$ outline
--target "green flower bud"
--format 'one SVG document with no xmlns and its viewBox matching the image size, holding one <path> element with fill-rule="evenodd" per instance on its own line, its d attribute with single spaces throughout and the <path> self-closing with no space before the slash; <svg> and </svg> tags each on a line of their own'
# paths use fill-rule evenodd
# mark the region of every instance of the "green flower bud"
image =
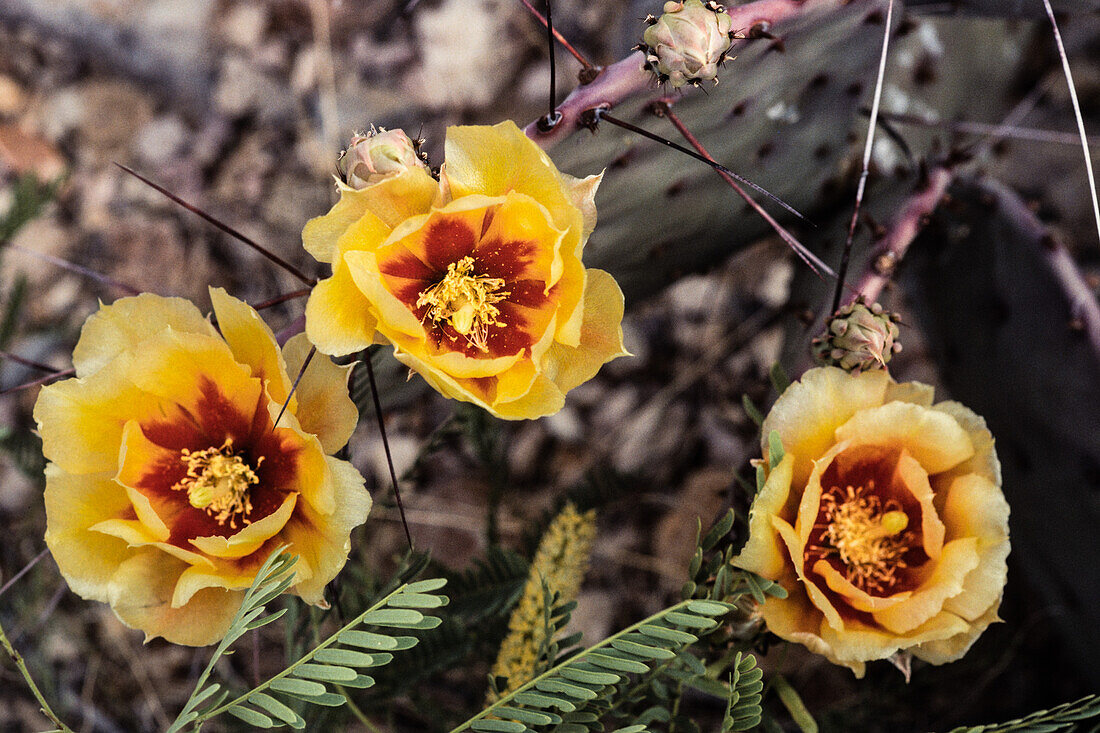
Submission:
<svg viewBox="0 0 1100 733">
<path fill-rule="evenodd" d="M 341 155 L 337 164 L 340 175 L 349 186 L 356 189 L 361 189 L 410 168 L 429 169 L 418 149 L 420 141 L 413 141 L 401 130 L 376 130 L 372 127 L 368 133 L 355 135 L 348 147 Z"/>
<path fill-rule="evenodd" d="M 843 307 L 828 320 L 826 331 L 812 341 L 815 356 L 827 365 L 832 365 L 857 374 L 864 370 L 883 369 L 894 353 L 900 352 L 902 346 L 897 340 L 900 334 L 897 314 L 886 312 L 878 302 L 868 306 L 861 297 L 852 303 Z"/>
<path fill-rule="evenodd" d="M 646 53 L 647 67 L 655 71 L 661 83 L 667 81 L 674 89 L 687 84 L 698 85 L 701 81 L 713 79 L 717 82 L 718 68 L 731 44 L 732 19 L 722 6 L 700 0 L 670 1 L 664 4 L 664 13 L 659 19 L 649 18 L 650 26 L 643 35 L 643 43 L 638 48 Z"/>
</svg>

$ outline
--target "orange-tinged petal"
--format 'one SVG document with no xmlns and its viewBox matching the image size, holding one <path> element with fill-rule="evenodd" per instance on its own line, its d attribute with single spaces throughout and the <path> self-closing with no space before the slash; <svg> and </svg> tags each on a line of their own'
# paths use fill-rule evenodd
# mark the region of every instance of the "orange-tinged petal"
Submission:
<svg viewBox="0 0 1100 733">
<path fill-rule="evenodd" d="M 872 596 L 850 582 L 827 561 L 822 559 L 815 562 L 811 570 L 824 579 L 828 588 L 844 598 L 847 603 L 858 611 L 867 612 L 879 611 L 895 606 L 912 595 L 912 591 L 905 591 L 886 597 Z"/>
<path fill-rule="evenodd" d="M 391 229 L 407 217 L 427 211 L 437 193 L 438 183 L 424 171 L 411 169 L 358 191 L 338 182 L 340 198 L 328 213 L 310 220 L 303 230 L 303 246 L 314 258 L 322 262 L 332 262 L 336 254 L 337 243 L 349 228 L 369 212 Z"/>
<path fill-rule="evenodd" d="M 935 562 L 932 572 L 906 601 L 874 613 L 874 619 L 886 629 L 896 634 L 907 634 L 942 611 L 946 600 L 956 596 L 963 590 L 964 577 L 977 566 L 980 560 L 976 538 L 964 538 L 951 541 L 945 544 L 939 560 Z"/>
<path fill-rule="evenodd" d="M 784 520 L 772 516 L 772 526 L 778 533 L 784 544 L 791 561 L 794 570 L 804 590 L 813 605 L 823 616 L 827 624 L 834 629 L 841 630 L 845 629 L 845 623 L 838 611 L 813 580 L 809 579 L 805 572 L 803 557 L 805 550 L 805 544 L 798 536 L 795 529 Z"/>
<path fill-rule="evenodd" d="M 792 482 L 796 486 L 804 485 L 812 469 L 812 461 L 825 453 L 839 437 L 835 435 L 836 429 L 859 411 L 881 405 L 890 378 L 884 371 L 868 371 L 855 376 L 835 367 L 823 367 L 807 371 L 800 381 L 793 384 L 784 391 L 766 417 L 762 427 L 762 448 L 766 457 L 768 437 L 773 430 L 778 432 L 786 452 L 796 456 Z"/>
<path fill-rule="evenodd" d="M 979 617 L 969 622 L 965 628 L 959 630 L 956 634 L 946 638 L 929 641 L 912 648 L 912 653 L 917 658 L 932 664 L 942 664 L 955 661 L 962 657 L 990 624 L 1000 621 L 997 612 L 999 606 L 1000 598 Z"/>
<path fill-rule="evenodd" d="M 150 336 L 168 328 L 181 332 L 188 332 L 218 337 L 211 324 L 190 301 L 179 298 L 167 298 L 146 293 L 132 297 L 123 298 L 110 305 L 102 305 L 98 311 L 88 318 L 81 330 L 81 335 L 73 352 L 73 363 L 78 377 L 84 377 L 96 372 L 120 354 L 138 346 Z"/>
<path fill-rule="evenodd" d="M 574 348 L 560 343 L 554 343 L 548 353 L 548 372 L 561 390 L 566 392 L 594 377 L 602 365 L 615 358 L 629 355 L 623 343 L 622 320 L 624 309 L 624 299 L 618 284 L 610 274 L 598 269 L 588 269 L 582 310 L 583 318 L 578 346 Z"/>
<path fill-rule="evenodd" d="M 297 502 L 297 493 L 286 494 L 283 502 L 277 510 L 259 520 L 246 525 L 241 530 L 230 537 L 215 536 L 191 538 L 189 542 L 202 552 L 212 557 L 231 559 L 240 558 L 255 552 L 269 539 L 281 531 L 291 517 Z"/>
<path fill-rule="evenodd" d="M 506 402 L 494 402 L 490 410 L 494 414 L 503 419 L 515 420 L 522 419 L 530 419 L 556 413 L 564 406 L 565 395 L 554 382 L 544 375 L 538 374 L 529 390 L 523 396 L 518 399 Z"/>
<path fill-rule="evenodd" d="M 575 229 L 579 235 L 584 225 L 582 213 L 573 203 L 559 172 L 547 154 L 527 137 L 511 120 L 492 126 L 461 126 L 448 128 L 445 146 L 445 163 L 440 175 L 446 179 L 453 198 L 474 194 L 502 196 L 513 190 L 528 195 L 547 207 L 559 229 Z"/>
<path fill-rule="evenodd" d="M 801 547 L 805 548 L 820 511 L 823 488 L 821 481 L 822 474 L 830 467 L 836 457 L 842 453 L 849 447 L 850 443 L 844 442 L 835 445 L 820 458 L 815 460 L 813 469 L 800 499 L 796 521 L 794 529 Z"/>
<path fill-rule="evenodd" d="M 296 414 L 303 432 L 317 436 L 325 453 L 331 455 L 347 444 L 358 422 L 358 411 L 348 392 L 347 384 L 353 365 L 339 366 L 323 355 L 315 355 L 302 375 L 297 387 L 296 392 L 300 406 Z M 306 334 L 298 334 L 290 339 L 282 349 L 289 374 L 298 375 L 311 347 Z"/>
<path fill-rule="evenodd" d="M 849 440 L 857 444 L 891 445 L 906 449 L 930 475 L 946 471 L 974 455 L 973 445 L 967 433 L 954 418 L 943 412 L 904 402 L 891 402 L 877 407 L 861 410 L 836 429 L 836 440 Z"/>
<path fill-rule="evenodd" d="M 232 592 L 219 588 L 210 588 L 197 592 L 185 606 L 174 608 L 171 603 L 177 581 L 188 567 L 185 563 L 165 555 L 158 550 L 146 548 L 119 565 L 110 582 L 108 590 L 109 603 L 121 621 L 128 626 L 144 630 L 147 640 L 160 636 L 173 643 L 195 646 L 212 644 L 224 636 L 243 598 L 243 591 Z"/>
<path fill-rule="evenodd" d="M 938 559 L 944 543 L 945 528 L 934 505 L 934 496 L 927 472 L 919 461 L 912 457 L 907 450 L 902 450 L 896 469 L 896 475 L 921 506 L 921 525 L 923 549 L 930 559 L 934 561 Z"/>
<path fill-rule="evenodd" d="M 377 329 L 392 340 L 394 333 L 406 334 L 422 338 L 426 337 L 424 327 L 407 305 L 392 294 L 382 282 L 375 252 L 355 251 L 346 253 L 344 258 L 349 270 L 350 275 L 356 286 L 370 303 L 378 320 Z"/>
<path fill-rule="evenodd" d="M 749 537 L 739 555 L 732 560 L 733 565 L 752 571 L 770 580 L 778 580 L 788 563 L 784 558 L 780 539 L 770 520 L 771 516 L 780 516 L 791 491 L 791 478 L 794 458 L 788 453 L 769 474 L 761 491 L 756 495 L 749 513 Z"/>
<path fill-rule="evenodd" d="M 300 504 L 294 515 L 280 534 L 280 539 L 290 542 L 290 552 L 299 556 L 299 565 L 310 570 L 307 578 L 302 572 L 294 590 L 308 603 L 319 603 L 323 598 L 323 587 L 336 575 L 346 562 L 350 546 L 349 536 L 352 529 L 364 522 L 372 506 L 372 500 L 364 485 L 364 479 L 349 462 L 326 456 L 332 483 L 335 509 L 331 513 L 322 515 L 308 505 Z"/>
<path fill-rule="evenodd" d="M 911 403 L 926 407 L 932 407 L 934 400 L 934 387 L 918 382 L 896 383 L 890 382 L 887 387 L 884 396 L 884 403 L 897 401 Z"/>
<path fill-rule="evenodd" d="M 45 470 L 44 500 L 47 522 L 45 541 L 72 591 L 85 598 L 101 601 L 109 600 L 107 586 L 114 571 L 132 552 L 123 540 L 87 530 L 90 526 L 126 515 L 130 506 L 125 490 L 112 480 L 110 473 L 78 475 L 66 472 L 56 465 L 48 464 Z"/>
<path fill-rule="evenodd" d="M 33 413 L 42 438 L 44 456 L 67 471 L 74 473 L 94 473 L 117 470 L 119 444 L 124 424 L 130 419 L 140 420 L 163 413 L 165 401 L 142 390 L 128 379 L 124 368 L 102 370 L 86 378 L 66 380 L 41 388 Z M 129 362 L 134 359 L 132 354 L 120 358 L 119 362 Z"/>
<path fill-rule="evenodd" d="M 290 393 L 292 382 L 287 373 L 287 367 L 272 331 L 251 306 L 229 295 L 224 289 L 211 287 L 209 291 L 219 329 L 230 349 L 235 360 L 250 367 L 252 376 L 264 380 L 270 398 L 280 403 L 284 403 Z M 288 410 L 296 410 L 297 398 L 292 394 Z"/>
<path fill-rule="evenodd" d="M 989 430 L 984 419 L 962 404 L 954 401 L 945 401 L 935 405 L 934 409 L 949 415 L 966 431 L 972 442 L 974 449 L 974 455 L 964 462 L 954 467 L 944 477 L 938 477 L 949 481 L 957 476 L 976 474 L 980 475 L 999 487 L 1002 483 L 1001 466 L 995 451 L 993 436 Z"/>
<path fill-rule="evenodd" d="M 322 353 L 334 356 L 342 356 L 360 351 L 373 344 L 377 322 L 371 311 L 370 303 L 358 288 L 352 278 L 347 266 L 342 257 L 336 264 L 333 276 L 319 282 L 313 289 L 307 301 L 305 316 L 305 332 L 309 339 Z"/>
<path fill-rule="evenodd" d="M 950 638 L 967 630 L 966 622 L 950 614 L 940 614 L 906 635 L 901 636 L 874 628 L 858 622 L 849 623 L 841 632 L 823 623 L 821 627 L 821 638 L 830 650 L 826 655 L 830 660 L 853 669 L 857 677 L 861 676 L 857 670 L 859 665 L 864 662 L 887 658 L 902 649 L 909 649 L 919 644 Z"/>
<path fill-rule="evenodd" d="M 965 578 L 963 591 L 946 602 L 945 609 L 971 620 L 978 618 L 992 606 L 996 611 L 1007 577 L 1007 557 L 1009 553 L 1008 527 L 1009 507 L 1000 490 L 983 476 L 974 474 L 957 478 L 949 486 L 943 512 L 943 518 L 950 537 L 971 537 L 977 539 L 980 564 Z"/>
<path fill-rule="evenodd" d="M 187 604 L 201 591 L 212 588 L 239 591 L 247 590 L 255 578 L 256 568 L 248 567 L 238 568 L 228 563 L 223 563 L 215 569 L 199 566 L 191 566 L 181 573 L 174 588 L 170 603 L 171 608 L 181 608 Z"/>
</svg>

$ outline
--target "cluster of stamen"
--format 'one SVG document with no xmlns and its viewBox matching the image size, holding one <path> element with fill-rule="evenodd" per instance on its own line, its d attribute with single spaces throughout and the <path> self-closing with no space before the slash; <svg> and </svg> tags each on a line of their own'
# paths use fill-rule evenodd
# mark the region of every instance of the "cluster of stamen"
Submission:
<svg viewBox="0 0 1100 733">
<path fill-rule="evenodd" d="M 903 557 L 908 550 L 913 539 L 912 534 L 905 531 L 908 524 L 908 517 L 898 502 L 892 499 L 884 503 L 874 492 L 874 482 L 870 481 L 866 486 L 833 487 L 822 494 L 819 520 L 814 529 L 822 529 L 818 544 L 810 545 L 805 552 L 808 564 L 815 557 L 838 557 L 843 566 L 846 579 L 865 592 L 880 593 L 894 585 L 899 571 L 907 567 Z"/>
<path fill-rule="evenodd" d="M 511 292 L 501 290 L 505 284 L 504 279 L 473 274 L 474 262 L 473 257 L 467 256 L 449 265 L 447 272 L 441 281 L 420 292 L 416 303 L 417 307 L 427 306 L 424 318 L 436 323 L 446 322 L 472 346 L 483 352 L 488 352 L 487 340 L 490 326 L 505 326 L 499 319 L 500 311 L 495 304 L 506 299 Z"/>
<path fill-rule="evenodd" d="M 232 438 L 227 438 L 221 447 L 194 451 L 185 448 L 181 450 L 180 460 L 187 466 L 187 475 L 171 488 L 187 492 L 189 502 L 193 507 L 202 509 L 220 525 L 225 525 L 228 519 L 229 527 L 236 529 L 238 517 L 246 525 L 252 523 L 248 516 L 253 508 L 249 496 L 250 487 L 259 483 L 258 475 L 243 459 L 232 451 Z M 257 468 L 263 460 L 262 455 L 257 461 Z"/>
</svg>

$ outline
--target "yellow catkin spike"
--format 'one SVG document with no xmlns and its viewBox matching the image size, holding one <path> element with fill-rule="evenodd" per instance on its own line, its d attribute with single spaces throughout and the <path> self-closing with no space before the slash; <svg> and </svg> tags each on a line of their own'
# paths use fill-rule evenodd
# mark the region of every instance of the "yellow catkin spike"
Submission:
<svg viewBox="0 0 1100 733">
<path fill-rule="evenodd" d="M 491 673 L 495 677 L 508 679 L 501 691 L 503 696 L 535 677 L 538 651 L 545 639 L 544 605 L 550 600 L 544 598 L 544 582 L 551 594 L 558 592 L 560 604 L 575 600 L 587 569 L 591 548 L 596 532 L 596 515 L 593 509 L 581 515 L 572 503 L 568 503 L 551 523 L 544 534 L 532 563 L 523 593 L 509 620 L 509 632 L 502 644 Z M 488 698 L 491 704 L 498 697 L 490 691 Z"/>
</svg>

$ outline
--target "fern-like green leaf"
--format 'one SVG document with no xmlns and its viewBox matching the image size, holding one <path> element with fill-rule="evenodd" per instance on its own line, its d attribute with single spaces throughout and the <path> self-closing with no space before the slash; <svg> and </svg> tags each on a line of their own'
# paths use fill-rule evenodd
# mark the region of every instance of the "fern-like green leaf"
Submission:
<svg viewBox="0 0 1100 733">
<path fill-rule="evenodd" d="M 685 600 L 633 625 L 551 668 L 498 701 L 452 731 L 456 733 L 466 730 L 485 731 L 493 730 L 522 732 L 543 730 L 553 723 L 556 733 L 573 730 L 586 733 L 599 719 L 596 709 L 607 710 L 606 700 L 617 693 L 629 673 L 649 673 L 656 664 L 675 658 L 697 638 L 691 630 L 709 630 L 717 625 L 715 618 L 729 612 L 731 605 L 711 601 Z M 560 716 L 561 723 L 545 722 L 541 716 L 553 720 Z M 632 727 L 626 730 L 645 730 Z"/>
<path fill-rule="evenodd" d="M 760 704 L 763 687 L 762 672 L 757 666 L 755 656 L 738 652 L 731 665 L 730 681 L 727 702 L 727 706 L 721 729 L 723 733 L 749 730 L 760 724 L 762 713 Z"/>
<path fill-rule="evenodd" d="M 1013 733 L 1017 732 L 1038 733 L 1077 730 L 1078 724 L 1086 721 L 1100 722 L 1100 695 L 1093 694 L 1077 700 L 1044 710 L 1004 723 L 955 728 L 949 733 Z"/>
<path fill-rule="evenodd" d="M 402 585 L 384 597 L 274 677 L 228 702 L 224 690 L 217 696 L 218 684 L 205 685 L 216 660 L 247 630 L 266 624 L 282 615 L 283 611 L 265 616 L 263 605 L 287 589 L 293 579 L 292 569 L 296 559 L 279 550 L 262 567 L 230 627 L 196 686 L 196 690 L 168 732 L 175 733 L 193 725 L 195 731 L 206 721 L 226 711 L 251 725 L 264 728 L 285 724 L 297 729 L 305 728 L 305 720 L 285 701 L 302 701 L 312 704 L 336 707 L 347 702 L 343 694 L 329 689 L 328 685 L 362 689 L 375 685 L 375 678 L 357 671 L 385 666 L 394 659 L 392 651 L 411 648 L 418 642 L 414 637 L 389 635 L 383 629 L 432 628 L 440 623 L 439 617 L 426 615 L 418 609 L 434 609 L 446 605 L 447 597 L 433 593 L 445 585 L 446 579 L 433 579 Z M 363 652 L 364 647 L 383 651 Z M 355 627 L 372 626 L 371 631 Z"/>
</svg>

